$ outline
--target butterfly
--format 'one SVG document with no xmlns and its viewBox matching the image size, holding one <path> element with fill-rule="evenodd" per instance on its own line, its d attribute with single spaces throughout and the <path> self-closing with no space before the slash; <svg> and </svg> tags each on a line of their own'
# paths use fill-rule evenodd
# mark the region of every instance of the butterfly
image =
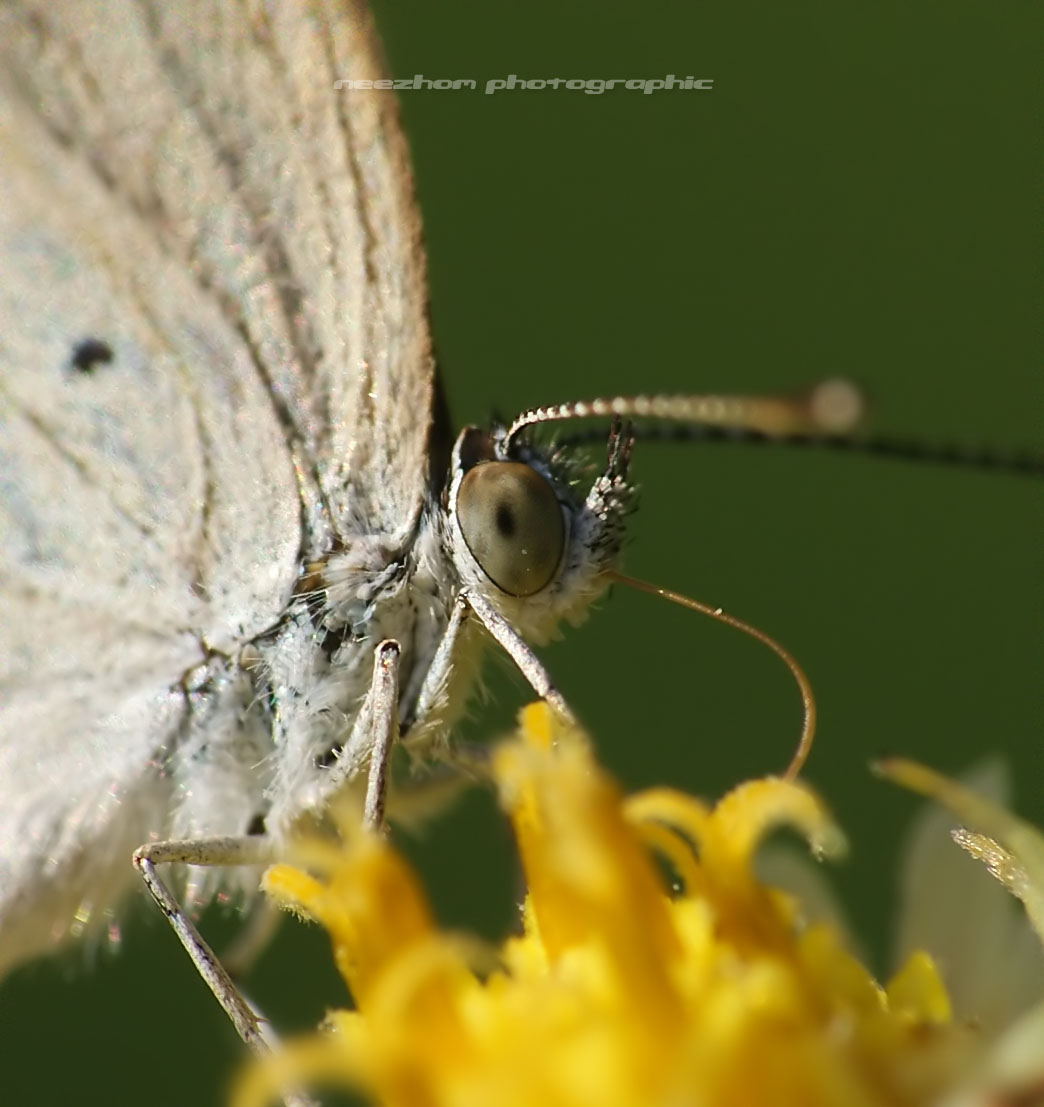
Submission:
<svg viewBox="0 0 1044 1107">
<path fill-rule="evenodd" d="M 598 575 L 618 550 L 627 495 L 622 443 L 586 501 L 553 458 L 470 429 L 451 448 L 438 409 L 419 222 L 393 98 L 375 93 L 344 101 L 334 86 L 340 73 L 380 75 L 371 22 L 360 5 L 65 5 L 3 8 L 5 71 L 2 251 L 20 280 L 6 283 L 1 311 L 6 325 L 0 418 L 3 711 L 0 721 L 0 970 L 49 947 L 86 917 L 107 911 L 134 880 L 125 859 L 142 842 L 276 836 L 366 772 L 377 731 L 415 753 L 439 750 L 464 702 L 480 645 L 474 615 L 522 649 L 516 626 L 539 638 L 604 588 Z M 381 819 L 383 779 L 375 783 L 373 819 Z"/>
<path fill-rule="evenodd" d="M 0 304 L 5 330 L 0 405 L 0 690 L 0 972 L 109 914 L 134 882 L 130 854 L 205 975 L 219 971 L 154 866 L 169 861 L 203 865 L 184 896 L 202 904 L 222 885 L 214 867 L 261 861 L 304 814 L 321 813 L 334 795 L 366 781 L 366 819 L 381 823 L 391 747 L 443 761 L 486 637 L 498 639 L 539 694 L 568 709 L 524 639 L 544 641 L 563 620 L 575 620 L 606 587 L 604 571 L 617 557 L 632 492 L 626 474 L 631 439 L 617 428 L 603 472 L 584 489 L 570 460 L 525 441 L 525 426 L 565 414 L 543 410 L 492 432 L 468 427 L 453 441 L 440 403 L 427 319 L 425 266 L 407 156 L 392 97 L 372 90 L 345 99 L 338 78 L 377 79 L 382 72 L 370 16 L 360 4 L 106 5 L 66 3 L 3 7 L 4 75 L 0 245 L 9 272 Z M 256 1021 L 224 977 L 216 988 L 245 1039 L 260 1046 Z"/>
</svg>

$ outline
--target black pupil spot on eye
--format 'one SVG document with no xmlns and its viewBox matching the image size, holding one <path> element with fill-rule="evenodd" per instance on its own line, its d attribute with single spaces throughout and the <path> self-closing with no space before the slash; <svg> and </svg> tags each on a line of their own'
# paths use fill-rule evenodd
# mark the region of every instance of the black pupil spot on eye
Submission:
<svg viewBox="0 0 1044 1107">
<path fill-rule="evenodd" d="M 248 825 L 245 833 L 249 836 L 262 836 L 266 834 L 266 830 L 265 817 L 261 814 L 255 814 Z"/>
<path fill-rule="evenodd" d="M 515 519 L 511 509 L 510 505 L 503 501 L 497 504 L 495 515 L 495 524 L 498 532 L 504 539 L 513 537 L 515 532 Z"/>
<path fill-rule="evenodd" d="M 77 344 L 74 348 L 71 359 L 71 367 L 78 372 L 91 373 L 98 365 L 111 363 L 114 357 L 114 353 L 111 347 L 104 341 L 96 338 L 87 338 Z"/>
</svg>

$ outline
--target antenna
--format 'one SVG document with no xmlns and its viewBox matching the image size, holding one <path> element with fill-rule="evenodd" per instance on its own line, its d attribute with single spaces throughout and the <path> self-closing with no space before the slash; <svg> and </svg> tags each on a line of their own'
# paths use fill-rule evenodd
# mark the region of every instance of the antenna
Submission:
<svg viewBox="0 0 1044 1107">
<path fill-rule="evenodd" d="M 531 409 L 518 415 L 505 434 L 508 445 L 526 428 L 545 423 L 597 417 L 644 418 L 685 424 L 697 428 L 749 431 L 775 437 L 799 434 L 841 435 L 847 433 L 862 417 L 865 407 L 861 393 L 855 385 L 844 379 L 831 379 L 819 383 L 809 390 L 791 395 L 648 395 L 629 397 L 608 397 Z"/>
<path fill-rule="evenodd" d="M 860 388 L 848 380 L 837 378 L 822 381 L 805 391 L 787 395 L 660 395 L 602 398 L 531 409 L 518 415 L 505 434 L 507 445 L 527 429 L 542 424 L 602 417 L 648 420 L 629 430 L 639 440 L 695 441 L 712 443 L 737 442 L 754 445 L 827 450 L 1033 477 L 1044 476 L 1044 454 L 1028 450 L 1007 450 L 950 443 L 933 443 L 899 436 L 854 434 L 867 406 Z M 587 445 L 604 439 L 604 431 L 579 431 L 558 439 L 559 446 Z"/>
</svg>

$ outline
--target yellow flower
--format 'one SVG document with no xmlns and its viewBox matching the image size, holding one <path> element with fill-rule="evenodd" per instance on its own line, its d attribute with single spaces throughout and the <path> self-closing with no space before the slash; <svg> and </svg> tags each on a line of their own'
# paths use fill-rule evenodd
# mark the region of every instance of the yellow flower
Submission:
<svg viewBox="0 0 1044 1107">
<path fill-rule="evenodd" d="M 755 849 L 770 830 L 784 824 L 803 835 L 817 855 L 839 852 L 842 839 L 819 800 L 803 785 L 770 778 L 741 785 L 713 807 L 664 788 L 625 798 L 598 768 L 582 736 L 558 722 L 542 704 L 524 711 L 520 738 L 496 751 L 492 768 L 516 835 L 528 887 L 520 936 L 507 940 L 496 957 L 438 930 L 412 872 L 385 841 L 345 828 L 345 847 L 311 844 L 302 859 L 319 878 L 285 865 L 268 870 L 265 888 L 281 904 L 319 921 L 330 933 L 336 961 L 358 1009 L 332 1012 L 322 1032 L 290 1044 L 267 1065 L 250 1069 L 237 1092 L 236 1107 L 256 1107 L 284 1083 L 315 1080 L 356 1089 L 383 1107 L 762 1107 L 895 1107 L 941 1103 L 948 1092 L 964 1085 L 974 1031 L 958 1022 L 930 957 L 916 952 L 885 987 L 877 983 L 828 925 L 803 926 L 794 900 L 758 881 L 752 867 Z"/>
</svg>

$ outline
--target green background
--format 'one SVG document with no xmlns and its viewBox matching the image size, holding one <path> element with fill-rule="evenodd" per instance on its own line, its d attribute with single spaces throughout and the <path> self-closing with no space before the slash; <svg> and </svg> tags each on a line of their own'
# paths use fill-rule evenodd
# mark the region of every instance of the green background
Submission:
<svg viewBox="0 0 1044 1107">
<path fill-rule="evenodd" d="M 434 329 L 457 423 L 533 405 L 614 392 L 790 389 L 829 374 L 851 375 L 869 389 L 875 430 L 1001 446 L 1042 445 L 1037 303 L 1039 146 L 1034 131 L 1039 31 L 1032 6 L 961 2 L 793 3 L 391 3 L 377 9 L 394 76 L 547 77 L 712 77 L 713 92 L 407 92 L 403 101 L 429 246 Z M 1042 605 L 1038 487 L 1028 480 L 822 454 L 648 443 L 637 448 L 633 470 L 644 489 L 624 567 L 635 574 L 725 607 L 779 637 L 808 669 L 822 718 L 808 776 L 831 802 L 853 843 L 835 881 L 884 969 L 900 837 L 917 803 L 867 775 L 866 762 L 879 752 L 903 752 L 955 772 L 994 750 L 1015 764 L 1017 809 L 1044 822 L 1040 685 Z M 647 597 L 616 591 L 585 626 L 545 652 L 548 667 L 597 740 L 604 762 L 629 788 L 665 782 L 708 796 L 786 763 L 799 724 L 796 690 L 772 654 L 730 630 Z M 102 952 L 89 972 L 78 955 L 21 970 L 0 991 L 3 1103 L 218 1104 L 241 1056 L 235 1037 L 155 912 L 134 910 L 118 957 Z M 474 794 L 408 849 L 421 858 L 443 919 L 496 936 L 511 926 L 518 887 L 508 834 L 486 795 Z M 323 935 L 289 923 L 250 984 L 279 1026 L 309 1026 L 344 994 L 327 964 Z M 500 734 L 528 694 L 504 664 L 490 666 L 494 702 L 476 709 L 472 737 Z M 206 922 L 219 947 L 229 925 L 216 917 Z"/>
</svg>

